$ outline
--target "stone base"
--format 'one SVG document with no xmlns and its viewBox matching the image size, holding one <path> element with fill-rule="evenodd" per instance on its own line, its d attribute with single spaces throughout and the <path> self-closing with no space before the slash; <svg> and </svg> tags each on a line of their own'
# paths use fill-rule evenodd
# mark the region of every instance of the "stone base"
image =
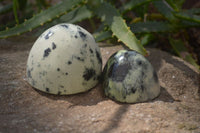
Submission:
<svg viewBox="0 0 200 133">
<path fill-rule="evenodd" d="M 28 54 L 33 42 L 20 42 L 18 43 L 6 40 L 1 40 L 0 43 L 0 123 L 0 132 L 17 132 L 24 133 L 31 132 L 54 133 L 79 132 L 94 133 L 92 132 L 103 133 L 112 132 L 117 133 L 124 132 L 139 133 L 143 132 L 154 133 L 158 132 L 165 133 L 170 133 L 175 132 L 179 133 L 200 132 L 200 120 L 199 73 L 194 67 L 178 58 L 156 49 L 147 49 L 150 53 L 149 57 L 147 57 L 154 67 L 158 75 L 161 87 L 161 93 L 159 97 L 151 101 L 145 103 L 129 104 L 123 104 L 115 102 L 104 96 L 101 84 L 98 85 L 90 91 L 79 94 L 67 96 L 59 96 L 51 95 L 35 90 L 26 82 L 25 71 Z M 118 50 L 124 48 L 121 46 L 103 46 L 101 49 L 104 65 L 110 55 Z"/>
</svg>

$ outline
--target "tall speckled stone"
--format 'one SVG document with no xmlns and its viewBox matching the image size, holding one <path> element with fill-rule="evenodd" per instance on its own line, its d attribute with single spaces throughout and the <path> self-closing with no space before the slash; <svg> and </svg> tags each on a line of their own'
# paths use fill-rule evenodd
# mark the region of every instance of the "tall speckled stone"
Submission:
<svg viewBox="0 0 200 133">
<path fill-rule="evenodd" d="M 103 74 L 104 78 L 103 85 L 105 93 L 105 95 L 112 99 L 120 102 L 133 103 L 142 102 L 153 99 L 159 95 L 160 93 L 160 88 L 158 78 L 156 73 L 149 61 L 143 56 L 140 54 L 134 51 L 120 50 L 112 55 L 107 62 L 105 68 L 104 66 Z"/>
</svg>

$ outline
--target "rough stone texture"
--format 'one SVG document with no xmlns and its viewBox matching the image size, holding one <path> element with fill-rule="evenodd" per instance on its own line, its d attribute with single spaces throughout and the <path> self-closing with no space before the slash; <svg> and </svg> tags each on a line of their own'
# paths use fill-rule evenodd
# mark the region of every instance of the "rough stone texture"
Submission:
<svg viewBox="0 0 200 133">
<path fill-rule="evenodd" d="M 159 97 L 151 101 L 145 103 L 131 104 L 123 104 L 115 102 L 105 97 L 103 93 L 101 84 L 100 84 L 88 92 L 69 96 L 56 96 L 43 93 L 34 89 L 26 82 L 25 71 L 28 54 L 33 42 L 22 39 L 16 40 L 0 40 L 0 124 L 0 133 L 31 133 L 35 132 L 40 133 L 64 133 L 68 132 L 105 133 L 111 132 L 118 133 L 189 133 L 200 133 L 200 106 L 199 73 L 195 68 L 178 58 L 156 49 L 148 49 L 150 52 L 149 60 L 155 68 L 157 72 L 161 86 L 161 93 Z M 104 64 L 111 54 L 123 47 L 120 46 L 111 46 L 107 47 L 102 45 L 101 50 Z"/>
</svg>

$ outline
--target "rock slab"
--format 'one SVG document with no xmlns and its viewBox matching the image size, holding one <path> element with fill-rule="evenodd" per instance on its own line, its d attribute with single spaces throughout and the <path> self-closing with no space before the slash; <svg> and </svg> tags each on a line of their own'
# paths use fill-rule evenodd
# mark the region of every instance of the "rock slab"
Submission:
<svg viewBox="0 0 200 133">
<path fill-rule="evenodd" d="M 200 107 L 199 72 L 189 64 L 178 58 L 156 49 L 148 49 L 150 55 L 147 57 L 154 67 L 157 73 L 161 87 L 161 92 L 160 96 L 153 100 L 145 103 L 129 104 L 124 104 L 115 102 L 109 99 L 103 94 L 102 86 L 100 83 L 94 88 L 87 92 L 75 95 L 65 96 L 56 96 L 48 94 L 35 90 L 26 82 L 25 71 L 28 54 L 33 42 L 25 40 L 16 44 L 16 41 L 10 40 L 1 40 L 0 43 L 0 123 L 0 133 L 28 133 L 64 133 L 68 132 L 87 133 L 136 133 L 190 133 L 200 133 Z M 104 66 L 109 56 L 113 53 L 124 48 L 121 46 L 105 46 L 100 43 L 103 60 Z"/>
</svg>

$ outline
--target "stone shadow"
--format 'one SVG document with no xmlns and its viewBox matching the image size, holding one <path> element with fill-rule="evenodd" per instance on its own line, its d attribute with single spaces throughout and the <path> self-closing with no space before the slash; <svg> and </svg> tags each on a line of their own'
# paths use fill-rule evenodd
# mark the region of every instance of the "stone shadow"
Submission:
<svg viewBox="0 0 200 133">
<path fill-rule="evenodd" d="M 146 49 L 150 51 L 150 54 L 147 58 L 151 63 L 157 72 L 159 71 L 162 65 L 162 63 L 163 59 L 166 63 L 172 64 L 175 67 L 182 71 L 187 77 L 192 79 L 199 78 L 200 80 L 200 76 L 198 71 L 197 73 L 198 70 L 196 71 L 191 68 L 182 61 L 177 58 L 176 57 L 169 54 L 163 51 L 157 49 L 151 48 Z M 200 85 L 198 81 L 199 80 L 193 80 L 194 84 L 198 86 Z"/>
<path fill-rule="evenodd" d="M 90 106 L 98 104 L 98 103 L 107 99 L 104 94 L 103 91 L 102 86 L 100 83 L 93 88 L 85 92 L 77 94 L 67 95 L 58 95 L 48 94 L 43 92 L 36 89 L 35 89 L 40 95 L 44 96 L 53 100 L 62 100 L 67 101 L 73 104 L 72 106 L 78 106 L 76 105 L 86 106 Z"/>
<path fill-rule="evenodd" d="M 117 111 L 115 113 L 112 120 L 112 123 L 108 125 L 105 129 L 102 129 L 104 130 L 99 133 L 107 133 L 112 132 L 113 129 L 119 126 L 119 123 L 123 116 L 123 114 L 125 114 L 128 110 L 131 104 L 121 104 L 121 105 Z M 113 120 L 114 119 L 116 120 Z"/>
<path fill-rule="evenodd" d="M 131 104 L 127 103 L 123 103 L 117 102 L 115 100 L 115 103 L 120 105 L 119 109 L 117 109 L 117 110 L 113 116 L 111 120 L 112 121 L 111 124 L 110 124 L 104 129 L 99 133 L 107 133 L 112 132 L 113 129 L 119 126 L 120 121 L 125 113 L 126 113 L 131 105 L 140 104 L 140 103 Z M 173 97 L 169 94 L 165 88 L 161 87 L 161 91 L 159 96 L 154 99 L 150 101 L 149 102 L 160 101 L 172 103 L 175 101 Z M 148 103 L 148 101 L 146 102 Z M 142 103 L 144 103 L 143 101 Z"/>
<path fill-rule="evenodd" d="M 37 92 L 41 95 L 51 99 L 54 100 L 62 100 L 67 101 L 73 104 L 72 106 L 78 106 L 76 105 L 86 106 L 90 106 L 95 105 L 102 101 L 110 99 L 104 95 L 103 89 L 101 84 L 99 84 L 94 88 L 93 88 L 88 91 L 82 93 L 70 95 L 58 95 L 48 94 L 40 91 L 36 89 L 34 90 Z M 159 96 L 154 99 L 148 102 L 157 101 L 169 102 L 171 103 L 175 101 L 176 101 L 168 92 L 165 88 L 161 87 L 161 91 Z M 124 105 L 135 105 L 133 104 L 123 103 L 115 101 L 113 101 L 117 104 Z M 138 104 L 140 103 L 136 103 L 134 104 Z"/>
<path fill-rule="evenodd" d="M 158 101 L 169 102 L 171 103 L 178 100 L 175 100 L 165 88 L 161 87 L 160 90 L 160 95 L 152 101 Z"/>
</svg>

